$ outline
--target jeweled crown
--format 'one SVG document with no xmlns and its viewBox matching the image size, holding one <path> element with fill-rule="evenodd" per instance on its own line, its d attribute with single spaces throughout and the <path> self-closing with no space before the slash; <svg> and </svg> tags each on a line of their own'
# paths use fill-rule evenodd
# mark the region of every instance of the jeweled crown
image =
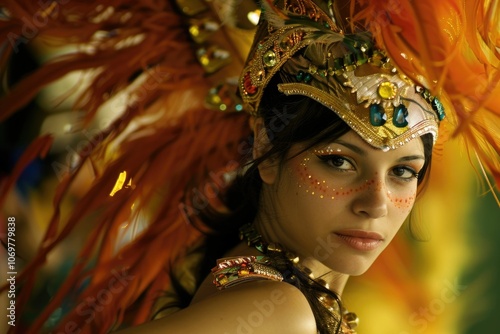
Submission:
<svg viewBox="0 0 500 334">
<path fill-rule="evenodd" d="M 371 145 L 386 150 L 398 147 L 418 136 L 431 132 L 436 140 L 439 121 L 445 117 L 443 105 L 422 86 L 416 84 L 396 69 L 383 50 L 377 49 L 369 33 L 365 32 L 346 34 L 336 25 L 333 2 L 306 0 L 286 0 L 274 2 L 262 1 L 262 13 L 255 40 L 244 70 L 240 78 L 239 87 L 246 111 L 258 116 L 259 105 L 267 85 L 274 75 L 280 75 L 281 81 L 277 88 L 283 93 L 289 95 L 303 95 L 313 99 L 334 111 L 354 130 Z"/>
</svg>

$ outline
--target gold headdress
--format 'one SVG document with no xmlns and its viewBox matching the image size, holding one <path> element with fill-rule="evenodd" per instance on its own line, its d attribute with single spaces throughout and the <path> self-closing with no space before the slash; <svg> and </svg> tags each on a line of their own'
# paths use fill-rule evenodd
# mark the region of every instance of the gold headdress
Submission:
<svg viewBox="0 0 500 334">
<path fill-rule="evenodd" d="M 258 28 L 256 42 L 253 46 L 239 82 L 240 93 L 247 110 L 254 115 L 258 115 L 258 107 L 266 86 L 274 75 L 279 73 L 282 81 L 277 88 L 286 95 L 303 95 L 311 98 L 331 109 L 337 114 L 368 143 L 380 149 L 387 150 L 401 146 L 413 138 L 430 132 L 436 141 L 439 121 L 444 118 L 444 108 L 438 99 L 432 96 L 426 88 L 415 84 L 412 80 L 398 71 L 383 51 L 376 48 L 369 33 L 361 32 L 350 34 L 344 33 L 335 19 L 333 3 L 308 0 L 283 0 L 273 4 L 269 1 L 263 1 L 263 14 Z"/>
</svg>

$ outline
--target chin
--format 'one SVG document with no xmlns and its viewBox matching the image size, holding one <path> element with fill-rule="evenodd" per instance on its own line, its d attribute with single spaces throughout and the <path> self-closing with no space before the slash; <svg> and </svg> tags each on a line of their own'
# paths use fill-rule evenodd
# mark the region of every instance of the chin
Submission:
<svg viewBox="0 0 500 334">
<path fill-rule="evenodd" d="M 325 263 L 325 265 L 329 266 L 333 271 L 351 276 L 359 276 L 363 274 L 370 268 L 374 261 L 354 259 L 350 259 L 346 258 L 342 263 L 331 264 L 331 265 Z"/>
</svg>

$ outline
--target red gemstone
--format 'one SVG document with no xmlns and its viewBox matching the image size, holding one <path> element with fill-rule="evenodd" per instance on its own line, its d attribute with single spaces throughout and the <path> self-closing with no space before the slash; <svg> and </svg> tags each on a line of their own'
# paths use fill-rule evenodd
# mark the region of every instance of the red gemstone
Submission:
<svg viewBox="0 0 500 334">
<path fill-rule="evenodd" d="M 254 95 L 257 91 L 257 87 L 251 84 L 250 72 L 247 72 L 244 77 L 243 85 L 244 87 L 245 92 L 250 95 Z"/>
</svg>

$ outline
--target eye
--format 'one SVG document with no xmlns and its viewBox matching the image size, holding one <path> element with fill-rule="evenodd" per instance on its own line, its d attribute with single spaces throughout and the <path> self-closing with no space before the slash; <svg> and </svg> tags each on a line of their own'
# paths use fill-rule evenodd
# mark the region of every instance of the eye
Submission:
<svg viewBox="0 0 500 334">
<path fill-rule="evenodd" d="M 418 174 L 413 168 L 406 166 L 396 166 L 398 167 L 394 167 L 391 171 L 392 175 L 393 175 L 401 179 L 406 181 L 410 181 L 414 179 L 418 179 Z"/>
<path fill-rule="evenodd" d="M 355 170 L 355 169 L 353 165 L 347 158 L 337 155 L 317 155 L 319 159 L 326 163 L 328 165 L 338 170 L 343 171 L 348 171 Z"/>
</svg>

